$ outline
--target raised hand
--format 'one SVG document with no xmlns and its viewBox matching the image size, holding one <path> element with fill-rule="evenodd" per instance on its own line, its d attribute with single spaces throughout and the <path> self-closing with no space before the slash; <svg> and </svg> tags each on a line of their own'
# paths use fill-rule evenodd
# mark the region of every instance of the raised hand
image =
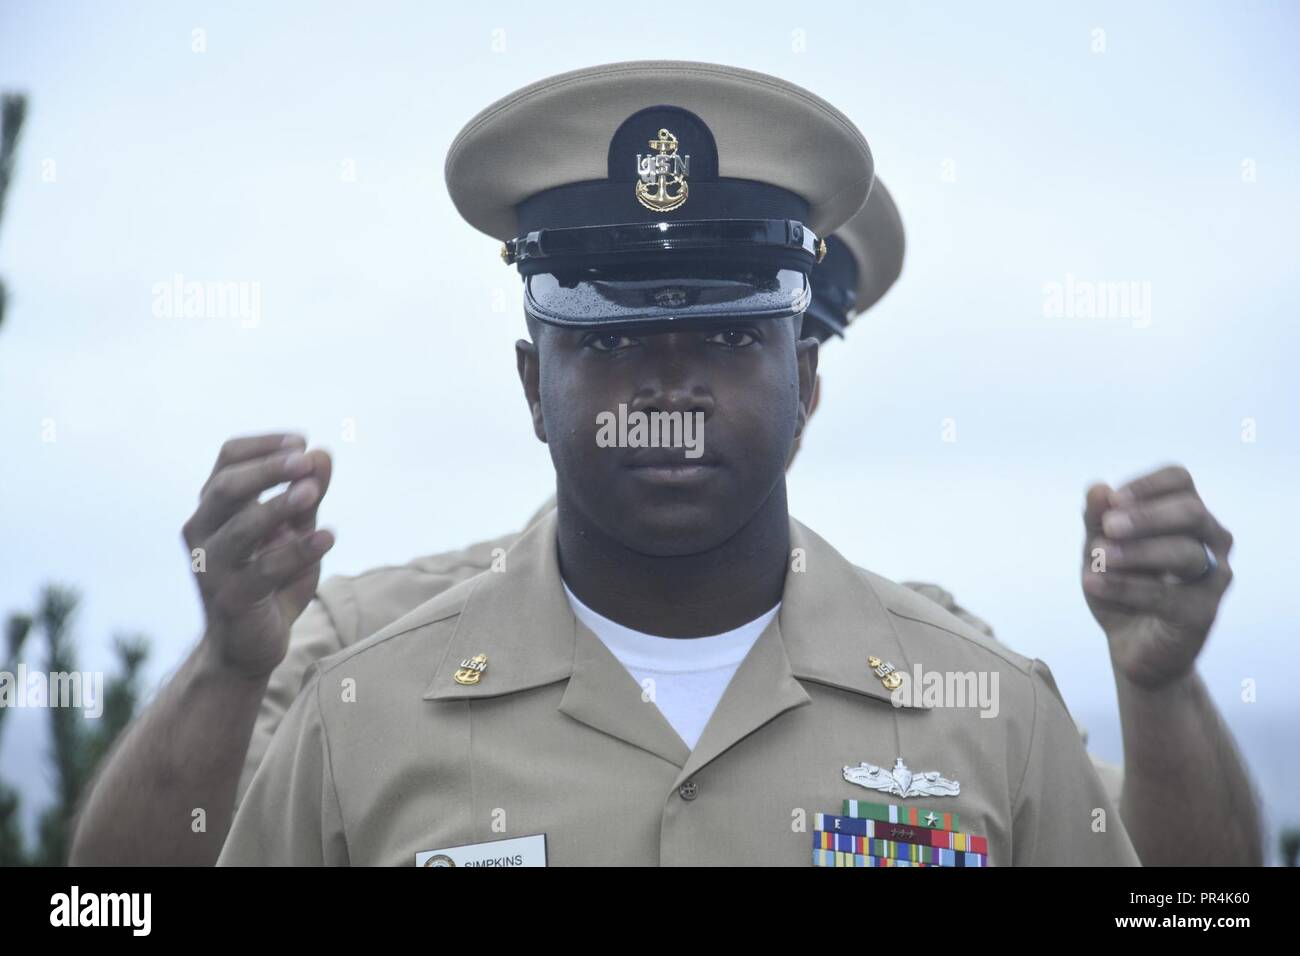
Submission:
<svg viewBox="0 0 1300 956">
<path fill-rule="evenodd" d="M 312 598 L 319 580 L 322 556 L 333 546 L 334 536 L 328 530 L 316 530 L 317 511 L 330 482 L 332 462 L 325 450 L 306 451 L 305 439 L 297 435 L 271 434 L 229 440 L 224 444 L 195 511 L 181 531 L 192 555 L 201 548 L 201 569 L 195 572 L 206 615 L 206 638 L 225 663 L 250 676 L 268 675 L 285 656 L 291 625 Z M 258 499 L 264 491 L 289 481 L 288 489 L 262 503 Z"/>
<path fill-rule="evenodd" d="M 1088 489 L 1083 517 L 1086 530 L 1082 582 L 1088 606 L 1109 639 L 1112 658 L 1116 670 L 1139 685 L 1157 686 L 1190 672 L 1205 641 L 1232 576 L 1228 558 L 1234 539 L 1204 505 L 1186 468 L 1169 465 L 1113 490 L 1102 483 Z M 1098 569 L 1104 557 L 1104 572 Z"/>
</svg>

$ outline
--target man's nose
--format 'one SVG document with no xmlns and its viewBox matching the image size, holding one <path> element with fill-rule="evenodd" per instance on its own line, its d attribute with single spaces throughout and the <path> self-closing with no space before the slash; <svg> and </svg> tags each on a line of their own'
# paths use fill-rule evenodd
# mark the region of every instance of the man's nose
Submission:
<svg viewBox="0 0 1300 956">
<path fill-rule="evenodd" d="M 654 381 L 645 383 L 637 390 L 630 404 L 630 410 L 648 413 L 657 412 L 703 413 L 706 420 L 713 414 L 714 400 L 711 392 L 701 383 L 692 384 L 679 380 L 659 378 Z"/>
<path fill-rule="evenodd" d="M 630 410 L 645 412 L 689 413 L 702 412 L 706 419 L 712 415 L 715 403 L 711 388 L 681 349 L 674 347 L 678 343 L 663 341 L 660 348 L 655 350 L 653 367 L 643 367 L 641 380 L 630 404 Z M 664 339 L 673 339 L 675 335 L 667 335 Z"/>
</svg>

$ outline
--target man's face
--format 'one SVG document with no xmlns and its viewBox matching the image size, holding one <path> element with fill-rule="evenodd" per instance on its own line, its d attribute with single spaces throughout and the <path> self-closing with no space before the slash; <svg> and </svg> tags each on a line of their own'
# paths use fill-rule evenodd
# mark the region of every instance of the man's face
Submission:
<svg viewBox="0 0 1300 956">
<path fill-rule="evenodd" d="M 805 419 L 816 371 L 816 343 L 812 339 L 796 342 L 797 319 L 737 320 L 730 324 L 651 330 L 579 330 L 535 325 L 535 343 L 518 342 L 519 368 L 539 438 L 548 443 L 556 471 L 559 496 L 601 532 L 634 551 L 655 556 L 680 556 L 714 549 L 736 534 L 783 483 L 785 463 Z M 651 422 L 655 413 L 675 413 L 686 429 L 685 415 L 702 424 L 695 434 L 679 430 L 678 436 L 693 439 L 690 458 L 685 447 L 632 447 L 637 412 Z M 624 446 L 604 447 L 622 420 L 629 423 Z"/>
</svg>

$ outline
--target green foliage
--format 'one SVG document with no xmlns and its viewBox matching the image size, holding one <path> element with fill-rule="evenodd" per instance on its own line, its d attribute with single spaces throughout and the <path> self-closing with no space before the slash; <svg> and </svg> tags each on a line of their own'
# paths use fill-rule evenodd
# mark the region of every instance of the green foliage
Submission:
<svg viewBox="0 0 1300 956">
<path fill-rule="evenodd" d="M 79 800 L 91 781 L 96 768 L 135 714 L 140 696 L 140 673 L 148 654 L 148 640 L 140 634 L 115 636 L 116 672 L 108 677 L 103 688 L 103 713 L 96 719 L 87 718 L 79 707 L 47 706 L 50 719 L 50 748 L 48 755 L 54 774 L 55 801 L 40 814 L 36 846 L 28 850 L 19 821 L 20 799 L 15 789 L 0 780 L 0 866 L 31 865 L 56 866 L 66 864 Z M 11 614 L 6 627 L 6 663 L 3 669 L 14 673 L 29 634 L 35 630 L 44 635 L 46 646 L 45 670 L 49 673 L 75 673 L 79 670 L 71 627 L 80 596 L 70 588 L 52 585 L 43 589 L 36 615 Z M 8 709 L 0 706 L 0 732 Z"/>
<path fill-rule="evenodd" d="M 6 623 L 5 669 L 12 672 L 16 663 L 20 658 L 22 650 L 32 625 L 32 619 L 29 615 L 19 614 L 12 614 Z M 0 707 L 0 732 L 2 732 L 5 718 L 9 709 Z"/>
<path fill-rule="evenodd" d="M 1289 867 L 1297 867 L 1300 856 L 1300 829 L 1294 828 L 1287 828 L 1282 831 L 1280 840 L 1283 865 Z"/>
<path fill-rule="evenodd" d="M 6 94 L 0 100 L 0 221 L 3 217 L 5 199 L 12 176 L 14 165 L 14 158 L 20 133 L 27 113 L 27 98 L 20 94 Z M 3 324 L 7 295 L 7 290 L 3 280 L 0 280 L 0 324 Z"/>
<path fill-rule="evenodd" d="M 0 100 L 0 218 L 3 217 L 5 196 L 11 180 L 17 143 L 27 114 L 27 98 L 21 94 L 5 94 Z"/>
</svg>

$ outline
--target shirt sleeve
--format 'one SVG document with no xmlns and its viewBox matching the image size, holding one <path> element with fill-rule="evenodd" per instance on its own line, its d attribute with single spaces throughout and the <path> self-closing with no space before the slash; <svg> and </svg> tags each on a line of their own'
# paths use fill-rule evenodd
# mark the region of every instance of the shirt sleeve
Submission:
<svg viewBox="0 0 1300 956">
<path fill-rule="evenodd" d="M 1026 768 L 1013 807 L 1013 863 L 1018 866 L 1078 865 L 1109 866 L 1129 866 L 1140 865 L 1115 805 L 1094 768 L 1047 665 L 1035 659 L 1030 672 L 1035 699 L 1033 725 Z"/>
<path fill-rule="evenodd" d="M 1089 756 L 1109 798 L 1116 808 L 1119 808 L 1123 789 L 1124 771 L 1122 767 L 1105 760 L 1090 752 Z"/>
<path fill-rule="evenodd" d="M 236 791 L 236 805 L 243 800 L 255 772 L 266 754 L 273 736 L 302 687 L 307 670 L 316 662 L 344 648 L 348 642 L 337 621 L 346 602 L 334 596 L 343 590 L 344 582 L 339 580 L 325 584 L 292 626 L 288 649 L 285 657 L 273 672 L 260 705 Z"/>
<path fill-rule="evenodd" d="M 334 782 L 329 746 L 319 701 L 319 684 L 312 666 L 308 683 L 290 706 L 243 798 L 216 865 L 223 866 L 347 865 L 349 861 L 339 802 Z"/>
</svg>

